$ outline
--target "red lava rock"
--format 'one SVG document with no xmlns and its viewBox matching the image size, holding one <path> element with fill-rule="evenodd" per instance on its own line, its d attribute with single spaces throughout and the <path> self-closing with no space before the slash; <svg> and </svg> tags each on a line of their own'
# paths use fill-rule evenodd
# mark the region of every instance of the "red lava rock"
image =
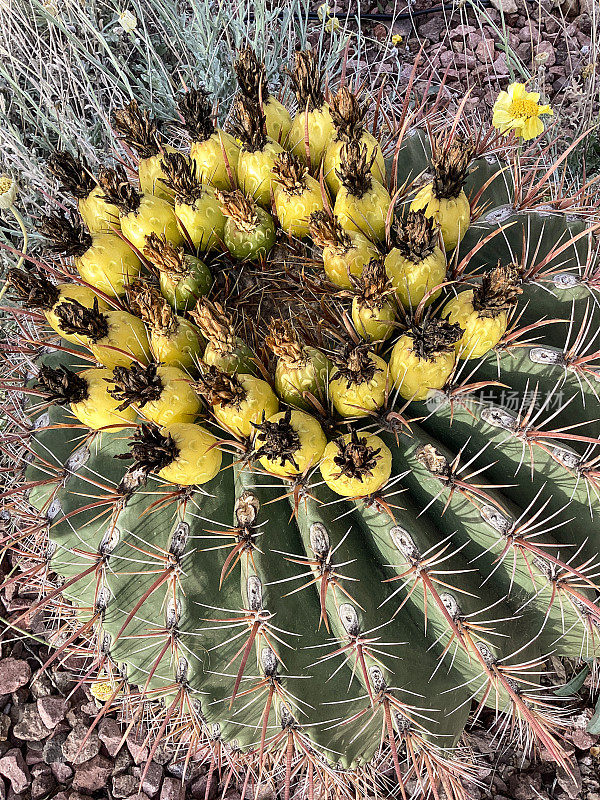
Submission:
<svg viewBox="0 0 600 800">
<path fill-rule="evenodd" d="M 98 727 L 98 734 L 100 741 L 104 744 L 110 756 L 116 756 L 123 736 L 123 731 L 117 721 L 111 718 L 103 718 Z"/>
<path fill-rule="evenodd" d="M 162 767 L 153 760 L 148 766 L 148 768 L 142 782 L 142 791 L 152 798 L 159 792 L 162 781 L 163 773 Z"/>
<path fill-rule="evenodd" d="M 73 774 L 73 770 L 68 764 L 59 762 L 54 762 L 50 764 L 52 772 L 59 783 L 65 784 L 71 778 Z"/>
<path fill-rule="evenodd" d="M 579 800 L 582 796 L 582 777 L 579 769 L 576 763 L 571 763 L 572 775 L 567 774 L 565 770 L 559 767 L 556 775 L 558 783 L 567 795 L 570 800 Z"/>
<path fill-rule="evenodd" d="M 477 29 L 471 25 L 459 24 L 451 29 L 449 33 L 450 39 L 466 38 L 470 41 L 472 41 L 473 37 L 476 33 Z"/>
<path fill-rule="evenodd" d="M 10 694 L 26 684 L 27 684 L 31 676 L 31 669 L 29 665 L 26 661 L 9 657 L 0 661 L 0 686 L 3 694 Z"/>
<path fill-rule="evenodd" d="M 76 766 L 87 762 L 98 754 L 100 749 L 100 742 L 97 731 L 93 730 L 87 739 L 85 740 L 89 730 L 88 726 L 84 723 L 80 723 L 70 732 L 62 747 L 63 753 L 66 759 L 71 763 Z"/>
<path fill-rule="evenodd" d="M 509 69 L 506 54 L 502 53 L 494 62 L 493 67 L 495 72 L 498 77 L 504 77 L 509 75 Z"/>
<path fill-rule="evenodd" d="M 67 701 L 63 698 L 54 696 L 48 696 L 37 699 L 37 708 L 41 719 L 43 723 L 47 728 L 52 729 L 56 727 L 64 718 L 68 706 Z"/>
<path fill-rule="evenodd" d="M 139 780 L 132 775 L 125 774 L 115 776 L 112 780 L 112 793 L 115 798 L 128 798 L 137 793 L 139 788 Z"/>
<path fill-rule="evenodd" d="M 39 800 L 44 797 L 50 796 L 56 786 L 56 782 L 53 775 L 50 771 L 49 773 L 44 773 L 34 777 L 31 786 L 31 800 Z"/>
<path fill-rule="evenodd" d="M 180 780 L 172 777 L 165 777 L 162 789 L 160 796 L 160 800 L 184 800 L 185 796 L 185 789 Z"/>
<path fill-rule="evenodd" d="M 143 763 L 148 759 L 149 751 L 148 747 L 144 743 L 144 739 L 140 735 L 139 739 L 135 734 L 130 734 L 127 739 L 127 747 L 133 759 L 135 764 L 139 764 Z"/>
<path fill-rule="evenodd" d="M 84 763 L 81 763 L 76 769 L 72 787 L 83 792 L 90 794 L 101 789 L 105 789 L 112 770 L 112 764 L 110 760 L 101 755 L 97 755 Z"/>
<path fill-rule="evenodd" d="M 112 775 L 114 776 L 120 774 L 129 770 L 133 762 L 129 753 L 124 746 L 117 754 L 114 758 Z"/>
<path fill-rule="evenodd" d="M 213 772 L 209 789 L 208 796 L 206 794 L 206 789 L 208 781 L 208 773 L 202 776 L 192 784 L 190 792 L 191 792 L 191 797 L 195 800 L 204 800 L 205 796 L 208 800 L 212 800 L 216 797 L 218 788 L 218 777 L 216 772 Z"/>
<path fill-rule="evenodd" d="M 24 741 L 39 741 L 45 739 L 51 733 L 50 729 L 45 726 L 38 712 L 37 705 L 33 703 L 25 706 L 21 719 L 13 728 L 13 733 L 15 737 Z"/>
<path fill-rule="evenodd" d="M 13 791 L 18 794 L 24 791 L 29 786 L 30 778 L 30 774 L 27 766 L 19 749 L 13 748 L 6 753 L 0 760 L 0 774 L 9 780 Z"/>
<path fill-rule="evenodd" d="M 475 55 L 481 62 L 486 63 L 493 62 L 495 54 L 494 44 L 494 40 L 489 38 L 485 38 L 478 43 L 475 49 Z"/>
<path fill-rule="evenodd" d="M 597 736 L 592 736 L 586 733 L 585 729 L 579 728 L 574 728 L 570 733 L 569 737 L 574 745 L 581 750 L 587 750 L 594 746 L 598 738 Z"/>
</svg>

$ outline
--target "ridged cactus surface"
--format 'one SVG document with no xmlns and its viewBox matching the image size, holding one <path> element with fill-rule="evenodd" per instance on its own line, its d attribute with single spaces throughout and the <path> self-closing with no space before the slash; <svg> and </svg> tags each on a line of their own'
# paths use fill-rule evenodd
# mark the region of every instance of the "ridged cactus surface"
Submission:
<svg viewBox="0 0 600 800">
<path fill-rule="evenodd" d="M 155 124 L 134 105 L 118 115 L 117 132 L 138 152 L 141 188 L 124 168 L 103 170 L 98 187 L 72 157 L 58 156 L 50 168 L 75 195 L 91 235 L 75 220 L 45 227 L 61 255 L 9 277 L 34 319 L 40 341 L 30 345 L 25 407 L 11 412 L 26 468 L 20 519 L 28 536 L 14 535 L 40 591 L 39 608 L 64 600 L 74 609 L 57 635 L 59 654 L 82 637 L 89 643 L 94 683 L 105 682 L 105 709 L 126 698 L 132 712 L 153 700 L 153 740 L 172 736 L 219 768 L 239 770 L 248 784 L 280 782 L 286 793 L 365 794 L 399 781 L 402 795 L 462 796 L 460 739 L 471 712 L 496 709 L 500 731 L 546 749 L 562 764 L 561 713 L 543 680 L 550 655 L 589 660 L 597 656 L 598 440 L 597 276 L 585 214 L 549 194 L 547 172 L 534 172 L 528 196 L 508 160 L 516 154 L 493 136 L 470 140 L 467 122 L 434 136 L 418 115 L 399 130 L 368 131 L 360 103 L 347 89 L 326 100 L 312 53 L 299 55 L 292 79 L 301 114 L 294 120 L 266 89 L 258 62 L 245 50 L 237 65 L 241 92 L 235 106 L 234 136 L 215 127 L 207 95 L 192 89 L 179 102 L 191 143 L 191 157 L 166 151 Z M 132 247 L 122 267 L 98 254 L 91 271 L 89 247 L 112 247 Z M 73 304 L 64 284 L 87 288 Z M 272 197 L 280 226 L 274 239 Z M 385 156 L 387 186 L 379 183 Z"/>
</svg>

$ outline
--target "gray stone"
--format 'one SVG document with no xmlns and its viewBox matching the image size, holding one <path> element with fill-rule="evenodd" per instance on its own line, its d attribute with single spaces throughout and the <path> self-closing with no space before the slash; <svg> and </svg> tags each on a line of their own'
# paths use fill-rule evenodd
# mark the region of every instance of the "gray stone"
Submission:
<svg viewBox="0 0 600 800">
<path fill-rule="evenodd" d="M 518 12 L 518 8 L 516 0 L 490 0 L 492 6 L 504 14 L 514 14 Z"/>
<path fill-rule="evenodd" d="M 51 695 L 53 691 L 53 687 L 46 671 L 40 670 L 34 673 L 29 687 L 32 694 L 36 699 Z"/>
<path fill-rule="evenodd" d="M 127 738 L 127 747 L 133 759 L 135 764 L 145 763 L 149 755 L 149 751 L 148 747 L 144 742 L 144 737 L 131 732 Z"/>
<path fill-rule="evenodd" d="M 191 796 L 195 800 L 214 800 L 217 794 L 218 786 L 218 776 L 216 771 L 213 771 L 209 788 L 208 795 L 206 793 L 208 781 L 208 773 L 202 776 L 192 784 L 190 792 Z M 258 797 L 254 799 L 258 800 Z"/>
<path fill-rule="evenodd" d="M 57 732 L 45 742 L 42 752 L 42 759 L 48 764 L 59 762 L 63 764 L 66 760 L 63 751 L 63 746 L 67 737 L 67 732 Z"/>
<path fill-rule="evenodd" d="M 13 733 L 15 737 L 24 741 L 40 741 L 50 736 L 51 730 L 45 726 L 41 718 L 35 703 L 26 705 L 21 720 L 13 727 Z"/>
<path fill-rule="evenodd" d="M 121 774 L 112 778 L 112 793 L 115 798 L 128 798 L 137 793 L 139 788 L 139 780 L 132 775 L 128 774 Z"/>
</svg>

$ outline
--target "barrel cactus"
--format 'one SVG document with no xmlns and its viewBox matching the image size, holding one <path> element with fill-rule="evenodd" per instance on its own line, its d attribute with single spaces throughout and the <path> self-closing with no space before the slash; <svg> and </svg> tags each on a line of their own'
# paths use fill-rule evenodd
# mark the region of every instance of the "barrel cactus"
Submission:
<svg viewBox="0 0 600 800">
<path fill-rule="evenodd" d="M 475 134 L 462 117 L 452 125 L 407 102 L 399 127 L 368 131 L 368 98 L 342 90 L 329 104 L 313 53 L 299 54 L 291 75 L 300 115 L 270 140 L 273 108 L 259 60 L 245 49 L 237 105 L 255 128 L 244 144 L 213 124 L 206 93 L 196 89 L 181 100 L 194 159 L 165 147 L 151 116 L 134 104 L 118 114 L 115 128 L 129 144 L 136 119 L 144 138 L 142 180 L 133 177 L 134 164 L 101 170 L 98 184 L 75 156 L 57 153 L 49 167 L 84 209 L 78 185 L 85 175 L 85 224 L 104 245 L 81 270 L 81 252 L 93 240 L 77 220 L 78 246 L 59 258 L 49 254 L 9 273 L 21 355 L 7 384 L 10 425 L 4 446 L 23 466 L 24 479 L 12 489 L 13 550 L 24 562 L 17 579 L 40 593 L 30 612 L 58 607 L 54 659 L 81 642 L 91 659 L 87 675 L 102 714 L 119 703 L 135 720 L 150 719 L 151 757 L 162 738 L 178 740 L 188 755 L 241 780 L 245 792 L 265 784 L 309 795 L 369 795 L 398 783 L 401 796 L 463 797 L 462 779 L 470 770 L 460 740 L 471 713 L 495 709 L 501 735 L 518 736 L 528 748 L 542 747 L 568 769 L 561 741 L 562 715 L 543 678 L 550 655 L 592 660 L 597 654 L 600 619 L 595 585 L 598 513 L 598 273 L 593 261 L 593 238 L 580 197 L 560 194 L 556 168 L 524 167 L 513 141 Z M 225 246 L 220 203 L 236 224 L 236 248 Z M 234 214 L 223 198 L 233 191 L 244 214 Z M 274 230 L 279 217 L 276 244 L 256 249 Z M 125 242 L 134 254 L 119 261 Z"/>
</svg>

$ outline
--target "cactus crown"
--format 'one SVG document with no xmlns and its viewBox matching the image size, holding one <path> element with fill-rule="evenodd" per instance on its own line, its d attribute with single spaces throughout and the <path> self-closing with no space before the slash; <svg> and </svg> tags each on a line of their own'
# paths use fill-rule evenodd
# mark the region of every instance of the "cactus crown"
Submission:
<svg viewBox="0 0 600 800">
<path fill-rule="evenodd" d="M 324 103 L 324 96 L 322 88 L 322 76 L 317 53 L 311 50 L 296 51 L 293 71 L 285 70 L 290 78 L 293 90 L 297 100 L 300 111 L 313 111 L 322 107 Z"/>
<path fill-rule="evenodd" d="M 288 461 L 294 468 L 299 469 L 294 455 L 301 447 L 300 437 L 291 424 L 291 410 L 289 409 L 275 422 L 264 419 L 264 411 L 262 423 L 253 425 L 256 429 L 255 446 L 255 458 L 265 457 L 274 462 L 279 461 L 280 466 L 284 467 Z"/>
<path fill-rule="evenodd" d="M 194 389 L 199 396 L 205 399 L 210 406 L 239 406 L 246 397 L 246 391 L 235 374 L 230 375 L 220 370 L 213 365 L 204 367 L 197 381 L 194 385 Z"/>
<path fill-rule="evenodd" d="M 342 436 L 335 441 L 338 451 L 333 460 L 340 471 L 340 475 L 353 479 L 363 480 L 366 476 L 371 475 L 379 460 L 380 448 L 374 448 L 368 445 L 366 437 L 358 436 L 357 431 L 353 428 L 348 442 Z"/>
<path fill-rule="evenodd" d="M 189 89 L 179 96 L 177 103 L 179 111 L 184 121 L 185 128 L 194 141 L 205 141 L 214 133 L 215 129 L 212 106 L 209 100 L 210 94 L 203 89 Z"/>
<path fill-rule="evenodd" d="M 376 156 L 375 149 L 369 157 L 367 146 L 359 141 L 353 140 L 344 144 L 341 151 L 340 168 L 335 170 L 345 189 L 352 195 L 360 198 L 371 189 L 372 183 L 371 169 Z"/>
<path fill-rule="evenodd" d="M 62 329 L 68 334 L 85 336 L 93 343 L 101 340 L 107 336 L 109 329 L 107 316 L 99 310 L 97 298 L 91 308 L 87 308 L 76 300 L 70 300 L 62 303 L 55 309 L 55 313 L 59 320 Z"/>
<path fill-rule="evenodd" d="M 290 320 L 283 318 L 271 319 L 267 327 L 269 331 L 264 343 L 273 353 L 278 358 L 291 368 L 296 368 L 300 367 L 306 363 L 306 356 L 297 334 Z"/>
<path fill-rule="evenodd" d="M 337 368 L 336 371 L 332 376 L 332 380 L 343 378 L 347 381 L 347 387 L 367 382 L 372 380 L 375 374 L 381 370 L 371 357 L 371 350 L 368 345 L 348 343 L 341 354 L 332 354 L 331 359 Z"/>
<path fill-rule="evenodd" d="M 38 373 L 35 388 L 40 389 L 45 393 L 49 401 L 61 405 L 80 402 L 86 399 L 89 393 L 87 382 L 84 378 L 63 366 L 55 368 L 45 365 L 40 368 Z"/>
<path fill-rule="evenodd" d="M 206 298 L 200 298 L 195 307 L 190 313 L 203 335 L 211 344 L 220 355 L 229 355 L 234 351 L 236 344 L 236 332 L 232 321 L 222 305 L 216 301 L 211 301 Z"/>
<path fill-rule="evenodd" d="M 252 197 L 247 197 L 241 190 L 237 189 L 229 192 L 216 190 L 215 195 L 220 203 L 223 214 L 232 219 L 238 229 L 250 233 L 254 231 L 259 223 L 259 218 L 256 209 L 256 204 Z"/>
<path fill-rule="evenodd" d="M 404 219 L 399 218 L 392 224 L 391 231 L 392 245 L 398 249 L 403 257 L 416 264 L 420 262 L 432 254 L 439 241 L 439 234 L 437 226 L 432 217 L 427 217 L 422 210 L 409 211 Z"/>
<path fill-rule="evenodd" d="M 92 244 L 92 238 L 79 217 L 74 215 L 70 217 L 64 212 L 42 217 L 42 221 L 38 227 L 38 231 L 51 242 L 51 249 L 65 255 L 78 257 L 84 254 Z"/>
<path fill-rule="evenodd" d="M 89 165 L 81 156 L 77 158 L 67 151 L 63 150 L 57 150 L 47 159 L 47 165 L 49 172 L 60 181 L 60 190 L 79 199 L 84 199 L 91 193 L 98 183 L 92 175 Z"/>
<path fill-rule="evenodd" d="M 263 150 L 268 141 L 266 130 L 266 116 L 257 102 L 245 95 L 238 95 L 235 99 L 233 105 L 233 116 L 230 124 L 232 132 L 242 143 L 243 149 L 249 152 L 259 152 Z"/>
<path fill-rule="evenodd" d="M 141 202 L 142 196 L 129 181 L 123 165 L 117 164 L 114 168 L 110 168 L 103 166 L 99 168 L 98 181 L 100 186 L 104 194 L 104 199 L 109 202 L 115 205 L 119 210 L 125 214 L 137 212 Z"/>
<path fill-rule="evenodd" d="M 350 91 L 348 87 L 342 85 L 331 101 L 330 113 L 336 129 L 336 136 L 337 140 L 347 142 L 360 139 L 364 131 L 364 122 L 367 110 L 366 104 L 361 104 L 356 95 Z"/>
<path fill-rule="evenodd" d="M 438 199 L 450 199 L 458 197 L 463 189 L 468 169 L 474 154 L 474 144 L 457 134 L 445 138 L 441 136 L 434 140 L 432 144 L 432 163 L 434 169 L 433 192 Z"/>
<path fill-rule="evenodd" d="M 266 72 L 264 61 L 258 58 L 255 52 L 250 46 L 246 46 L 238 51 L 234 67 L 238 84 L 241 92 L 247 97 L 256 103 L 260 101 L 265 102 L 269 98 L 270 94 L 267 83 Z"/>
<path fill-rule="evenodd" d="M 166 335 L 174 333 L 178 328 L 177 318 L 168 302 L 162 295 L 157 287 L 139 279 L 134 281 L 126 287 L 127 298 L 131 311 L 142 319 L 153 331 Z"/>
<path fill-rule="evenodd" d="M 435 317 L 425 318 L 420 324 L 414 321 L 405 334 L 413 339 L 413 350 L 420 359 L 432 360 L 442 352 L 451 352 L 463 334 L 463 330 L 459 324 L 452 324 L 445 320 L 441 320 Z"/>
<path fill-rule="evenodd" d="M 318 247 L 325 248 L 329 248 L 338 254 L 342 255 L 348 251 L 352 246 L 352 241 L 348 233 L 343 229 L 338 220 L 334 215 L 325 211 L 318 210 L 311 213 L 309 220 L 309 230 L 312 240 Z"/>
<path fill-rule="evenodd" d="M 146 404 L 159 399 L 164 388 L 163 383 L 158 373 L 158 365 L 154 362 L 144 365 L 133 362 L 130 367 L 116 366 L 113 371 L 114 388 L 108 390 L 111 395 L 122 404 L 117 408 L 121 412 L 132 404 L 142 407 Z"/>
<path fill-rule="evenodd" d="M 169 188 L 173 191 L 176 202 L 191 205 L 203 196 L 206 190 L 201 181 L 196 162 L 184 154 L 176 152 L 163 154 L 161 162 L 165 175 L 163 179 Z"/>
<path fill-rule="evenodd" d="M 158 154 L 161 150 L 161 139 L 155 118 L 151 116 L 148 110 L 140 110 L 137 100 L 133 99 L 123 107 L 115 110 L 112 116 L 112 123 L 118 135 L 123 141 L 137 152 L 140 157 L 147 158 Z"/>
<path fill-rule="evenodd" d="M 362 275 L 358 276 L 350 275 L 351 282 L 360 306 L 366 307 L 372 309 L 381 309 L 386 301 L 395 291 L 393 286 L 386 272 L 384 259 L 380 257 L 370 259 L 370 260 L 363 270 Z"/>
<path fill-rule="evenodd" d="M 184 247 L 174 245 L 173 243 L 167 240 L 164 234 L 159 235 L 154 232 L 146 237 L 146 243 L 144 247 L 144 254 L 148 259 L 158 270 L 166 275 L 180 277 L 189 273 L 189 268 L 186 262 Z"/>
<path fill-rule="evenodd" d="M 475 288 L 473 294 L 473 308 L 483 317 L 496 317 L 503 311 L 507 311 L 516 304 L 519 296 L 522 292 L 522 283 L 520 271 L 512 266 L 499 265 L 483 275 L 481 285 Z"/>
<path fill-rule="evenodd" d="M 282 185 L 286 192 L 291 195 L 298 194 L 302 194 L 306 187 L 306 182 L 305 177 L 308 171 L 307 166 L 294 154 L 290 152 L 283 152 L 277 158 L 273 166 L 272 171 L 276 182 Z"/>
<path fill-rule="evenodd" d="M 17 268 L 9 268 L 7 276 L 7 282 L 14 290 L 22 304 L 27 308 L 48 311 L 60 300 L 60 290 L 49 280 L 43 275 L 34 271 Z"/>
</svg>

